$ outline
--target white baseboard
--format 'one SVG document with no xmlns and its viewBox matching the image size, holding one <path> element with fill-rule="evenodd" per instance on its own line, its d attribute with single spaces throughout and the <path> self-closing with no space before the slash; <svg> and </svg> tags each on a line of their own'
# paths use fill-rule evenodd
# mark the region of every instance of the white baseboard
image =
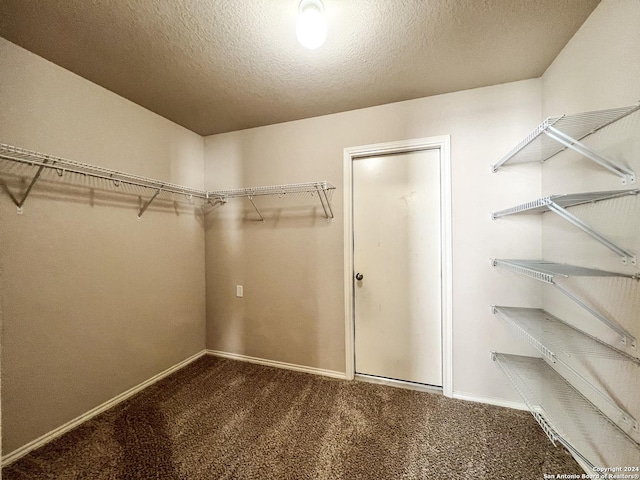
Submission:
<svg viewBox="0 0 640 480">
<path fill-rule="evenodd" d="M 2 457 L 1 463 L 3 467 L 17 460 L 32 451 L 42 446 L 92 418 L 107 410 L 167 376 L 206 354 L 205 350 L 196 354 L 171 367 L 111 399 L 53 430 L 32 441 Z"/>
<path fill-rule="evenodd" d="M 520 410 L 528 411 L 527 405 L 522 402 L 517 402 L 494 398 L 492 397 L 486 397 L 468 393 L 455 391 L 453 393 L 453 398 L 468 401 L 487 404 L 497 406 Z"/>
<path fill-rule="evenodd" d="M 346 374 L 341 372 L 294 364 L 244 355 L 214 350 L 203 350 L 139 384 L 57 428 L 49 432 L 2 457 L 1 465 L 5 466 L 17 460 L 27 454 L 69 431 L 81 424 L 118 404 L 144 389 L 201 357 L 205 354 L 230 359 L 301 372 L 341 379 L 346 379 Z M 524 403 L 508 401 L 489 397 L 485 397 L 458 391 L 453 391 L 453 398 L 521 410 L 528 410 Z"/>
<path fill-rule="evenodd" d="M 292 370 L 300 372 L 313 374 L 342 379 L 346 379 L 345 373 L 336 371 L 304 366 L 283 362 L 244 355 L 214 350 L 206 350 L 207 354 L 219 357 L 263 365 L 273 367 Z"/>
</svg>

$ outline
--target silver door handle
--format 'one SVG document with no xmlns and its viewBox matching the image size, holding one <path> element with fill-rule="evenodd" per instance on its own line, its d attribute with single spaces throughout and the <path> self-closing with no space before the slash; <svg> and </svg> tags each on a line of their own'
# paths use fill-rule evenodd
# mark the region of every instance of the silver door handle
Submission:
<svg viewBox="0 0 640 480">
<path fill-rule="evenodd" d="M 355 277 L 357 281 L 359 281 L 363 280 L 363 274 L 359 273 L 356 273 Z"/>
</svg>

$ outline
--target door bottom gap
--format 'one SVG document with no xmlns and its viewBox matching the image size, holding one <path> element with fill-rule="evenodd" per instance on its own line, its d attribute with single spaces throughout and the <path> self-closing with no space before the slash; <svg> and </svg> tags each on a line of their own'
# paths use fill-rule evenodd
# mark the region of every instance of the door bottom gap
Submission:
<svg viewBox="0 0 640 480">
<path fill-rule="evenodd" d="M 365 382 L 385 385 L 400 388 L 443 395 L 442 386 L 437 386 L 402 380 L 401 380 L 378 376 L 359 373 L 355 373 L 354 378 L 356 380 Z"/>
</svg>

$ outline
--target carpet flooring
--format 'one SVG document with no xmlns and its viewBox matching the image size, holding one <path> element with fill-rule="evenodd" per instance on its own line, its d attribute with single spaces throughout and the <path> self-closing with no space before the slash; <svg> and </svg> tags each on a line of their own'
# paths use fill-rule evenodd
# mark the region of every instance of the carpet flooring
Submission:
<svg viewBox="0 0 640 480">
<path fill-rule="evenodd" d="M 456 400 L 439 395 L 355 381 L 345 381 L 213 357 L 205 356 L 104 413 L 4 468 L 3 479 L 160 479 L 164 480 L 231 479 L 367 479 L 478 479 L 541 480 L 544 474 L 580 474 L 584 473 L 570 455 L 560 447 L 554 447 L 527 412 Z"/>
</svg>

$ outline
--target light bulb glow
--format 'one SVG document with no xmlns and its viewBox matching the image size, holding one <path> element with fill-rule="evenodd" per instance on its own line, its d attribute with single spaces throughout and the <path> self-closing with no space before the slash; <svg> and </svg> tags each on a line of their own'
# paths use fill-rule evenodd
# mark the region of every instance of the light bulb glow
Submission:
<svg viewBox="0 0 640 480">
<path fill-rule="evenodd" d="M 301 0 L 299 7 L 299 15 L 296 27 L 296 31 L 297 37 L 301 44 L 309 49 L 315 49 L 319 47 L 325 42 L 327 34 L 327 27 L 323 13 L 323 3 L 319 0 Z"/>
</svg>

